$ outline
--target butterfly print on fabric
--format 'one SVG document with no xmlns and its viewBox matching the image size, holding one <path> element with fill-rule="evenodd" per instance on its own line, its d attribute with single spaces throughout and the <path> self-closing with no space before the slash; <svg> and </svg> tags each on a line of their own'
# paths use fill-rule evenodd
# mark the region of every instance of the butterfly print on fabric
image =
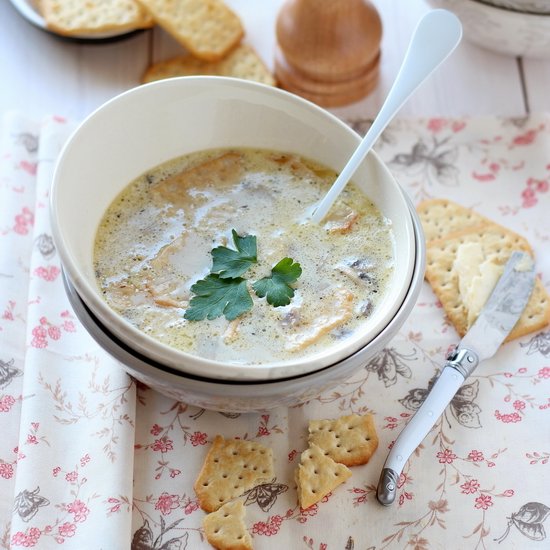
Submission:
<svg viewBox="0 0 550 550">
<path fill-rule="evenodd" d="M 271 483 L 260 484 L 249 490 L 244 493 L 246 496 L 245 505 L 249 505 L 255 503 L 257 503 L 261 510 L 265 512 L 268 512 L 277 500 L 277 496 L 287 491 L 289 486 L 275 482 L 277 478 L 273 478 Z"/>
<path fill-rule="evenodd" d="M 541 541 L 546 539 L 546 534 L 543 523 L 550 514 L 550 508 L 542 503 L 536 502 L 529 502 L 521 507 L 517 513 L 513 513 L 508 519 L 508 524 L 504 533 L 501 537 L 493 539 L 500 544 L 508 535 L 513 524 L 519 530 L 521 534 L 534 541 Z"/>
<path fill-rule="evenodd" d="M 3 389 L 9 385 L 14 378 L 21 375 L 22 371 L 14 367 L 14 360 L 13 358 L 7 362 L 0 359 L 0 389 Z"/>
<path fill-rule="evenodd" d="M 184 550 L 187 548 L 188 536 L 188 532 L 179 537 L 174 537 L 164 542 L 161 541 L 166 533 L 177 526 L 184 519 L 182 518 L 167 526 L 164 519 L 160 516 L 161 533 L 155 538 L 152 530 L 147 519 L 145 519 L 143 525 L 134 533 L 131 544 L 131 550 Z"/>
<path fill-rule="evenodd" d="M 37 513 L 40 507 L 46 506 L 50 504 L 49 500 L 39 494 L 41 488 L 37 487 L 34 491 L 23 490 L 17 495 L 14 501 L 14 513 L 18 514 L 22 521 L 27 522 L 31 520 Z"/>
<path fill-rule="evenodd" d="M 469 384 L 463 384 L 452 399 L 449 407 L 454 418 L 463 426 L 469 428 L 481 428 L 480 417 L 481 409 L 474 401 L 478 394 L 479 386 L 479 381 L 477 380 Z M 407 409 L 413 411 L 417 411 L 420 407 L 430 391 L 437 379 L 437 375 L 430 380 L 427 389 L 417 388 L 409 391 L 406 397 L 398 401 Z"/>
<path fill-rule="evenodd" d="M 385 348 L 372 360 L 365 367 L 368 371 L 377 373 L 378 379 L 383 381 L 385 386 L 388 387 L 395 384 L 397 380 L 397 374 L 407 378 L 411 378 L 412 372 L 410 368 L 405 361 L 413 358 L 416 359 L 414 351 L 411 355 L 400 354 L 393 348 Z"/>
<path fill-rule="evenodd" d="M 15 138 L 15 142 L 20 145 L 21 145 L 26 149 L 28 153 L 36 153 L 38 150 L 39 139 L 37 135 L 27 132 L 23 132 L 16 135 Z"/>
<path fill-rule="evenodd" d="M 36 245 L 39 251 L 45 260 L 50 260 L 55 254 L 56 250 L 55 245 L 53 239 L 50 235 L 44 233 L 39 235 L 36 239 Z"/>
<path fill-rule="evenodd" d="M 456 148 L 448 147 L 447 144 L 450 138 L 439 140 L 434 137 L 431 148 L 421 139 L 414 145 L 409 153 L 397 153 L 389 163 L 391 167 L 398 171 L 403 171 L 409 176 L 419 176 L 431 182 L 435 181 L 441 184 L 449 186 L 454 186 L 458 185 L 458 178 L 459 172 L 456 163 L 458 152 Z"/>
<path fill-rule="evenodd" d="M 520 347 L 527 347 L 527 355 L 531 355 L 539 351 L 544 357 L 550 357 L 550 331 L 545 331 L 547 332 L 542 332 L 534 336 L 529 342 L 525 343 L 520 343 Z"/>
<path fill-rule="evenodd" d="M 373 119 L 356 118 L 358 119 L 348 120 L 346 121 L 349 126 L 355 131 L 363 137 L 367 132 L 373 123 Z M 389 144 L 387 145 L 395 144 L 397 140 L 390 126 L 390 127 L 385 130 L 378 139 L 376 143 L 376 149 L 381 149 L 384 145 Z"/>
</svg>

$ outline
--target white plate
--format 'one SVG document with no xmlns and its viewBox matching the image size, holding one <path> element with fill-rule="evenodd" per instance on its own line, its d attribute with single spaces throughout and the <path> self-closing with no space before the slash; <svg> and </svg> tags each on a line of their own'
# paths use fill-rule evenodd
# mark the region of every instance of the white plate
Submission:
<svg viewBox="0 0 550 550">
<path fill-rule="evenodd" d="M 101 33 L 81 34 L 68 36 L 59 34 L 47 28 L 45 20 L 38 11 L 33 0 L 10 0 L 10 1 L 17 11 L 28 21 L 37 27 L 45 31 L 53 33 L 66 38 L 93 40 L 98 40 L 112 38 L 122 36 L 136 31 L 134 30 L 114 31 L 109 31 Z"/>
</svg>

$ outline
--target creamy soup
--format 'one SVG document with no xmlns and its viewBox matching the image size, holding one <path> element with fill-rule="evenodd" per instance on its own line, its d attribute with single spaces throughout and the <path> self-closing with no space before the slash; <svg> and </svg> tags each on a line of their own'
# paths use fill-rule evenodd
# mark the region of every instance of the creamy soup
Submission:
<svg viewBox="0 0 550 550">
<path fill-rule="evenodd" d="M 247 149 L 219 149 L 182 156 L 153 169 L 129 184 L 109 207 L 98 229 L 95 245 L 94 264 L 98 284 L 107 303 L 141 331 L 170 346 L 206 358 L 240 364 L 257 364 L 296 359 L 318 352 L 362 330 L 383 297 L 394 266 L 391 224 L 355 185 L 349 184 L 322 223 L 318 225 L 307 221 L 307 216 L 326 193 L 338 174 L 315 162 L 282 152 Z M 213 266 L 212 249 L 220 246 L 235 249 L 233 231 L 241 237 L 256 236 L 257 259 L 242 275 L 252 301 L 252 308 L 231 321 L 223 315 L 211 320 L 188 320 L 184 317 L 194 296 L 193 285 L 208 276 Z M 301 275 L 290 284 L 294 293 L 288 305 L 275 307 L 256 294 L 252 287 L 255 281 L 270 276 L 272 267 L 285 257 L 301 266 Z"/>
</svg>

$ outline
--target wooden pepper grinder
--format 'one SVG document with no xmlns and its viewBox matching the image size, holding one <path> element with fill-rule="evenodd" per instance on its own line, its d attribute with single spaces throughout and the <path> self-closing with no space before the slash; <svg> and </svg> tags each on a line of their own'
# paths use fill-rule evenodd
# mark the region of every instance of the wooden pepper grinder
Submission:
<svg viewBox="0 0 550 550">
<path fill-rule="evenodd" d="M 280 10 L 276 25 L 277 48 L 275 55 L 275 73 L 281 87 L 325 107 L 337 107 L 357 101 L 367 95 L 377 85 L 382 25 L 377 9 L 367 0 L 287 0 Z"/>
</svg>

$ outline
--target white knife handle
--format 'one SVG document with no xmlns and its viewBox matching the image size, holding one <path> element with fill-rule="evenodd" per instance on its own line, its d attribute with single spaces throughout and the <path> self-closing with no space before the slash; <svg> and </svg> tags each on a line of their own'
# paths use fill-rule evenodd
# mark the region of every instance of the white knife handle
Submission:
<svg viewBox="0 0 550 550">
<path fill-rule="evenodd" d="M 385 462 L 380 478 L 377 490 L 377 497 L 380 503 L 386 506 L 392 504 L 396 496 L 397 482 L 407 460 L 429 432 L 443 412 L 466 378 L 454 367 L 447 363 L 425 400 L 397 438 Z"/>
</svg>

